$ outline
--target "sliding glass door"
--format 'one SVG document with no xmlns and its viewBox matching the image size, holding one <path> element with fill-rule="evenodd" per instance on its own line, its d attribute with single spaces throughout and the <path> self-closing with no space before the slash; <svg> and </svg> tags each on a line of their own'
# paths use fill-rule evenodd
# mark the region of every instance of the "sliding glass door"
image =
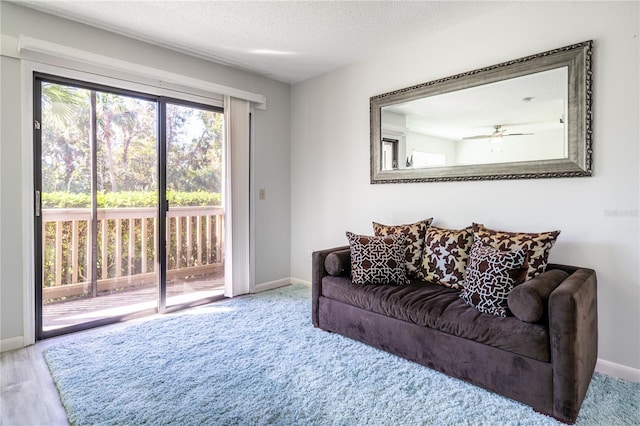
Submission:
<svg viewBox="0 0 640 426">
<path fill-rule="evenodd" d="M 224 242 L 224 210 L 222 206 L 223 172 L 223 112 L 206 109 L 189 104 L 166 103 L 166 193 L 168 208 L 165 227 L 167 244 L 167 286 L 166 307 L 191 303 L 204 297 L 218 296 L 224 294 L 224 269 L 223 264 Z"/>
<path fill-rule="evenodd" d="M 122 320 L 126 318 L 204 302 L 223 293 L 224 280 L 222 262 L 224 208 L 222 204 L 223 173 L 222 112 L 212 108 L 171 102 L 163 98 L 41 75 L 34 78 L 36 239 L 36 336 L 43 338 Z"/>
</svg>

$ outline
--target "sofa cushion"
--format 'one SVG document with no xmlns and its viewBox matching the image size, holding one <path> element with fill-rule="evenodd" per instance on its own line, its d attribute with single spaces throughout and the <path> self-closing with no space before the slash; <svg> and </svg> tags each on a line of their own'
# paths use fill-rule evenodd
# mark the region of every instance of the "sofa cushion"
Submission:
<svg viewBox="0 0 640 426">
<path fill-rule="evenodd" d="M 422 259 L 422 255 L 426 231 L 433 219 L 431 218 L 413 224 L 395 225 L 385 225 L 375 222 L 373 224 L 374 235 L 379 236 L 383 236 L 401 233 L 405 235 L 407 239 L 405 256 L 407 276 L 413 278 L 417 276 Z"/>
<path fill-rule="evenodd" d="M 526 271 L 523 267 L 526 255 L 526 250 L 503 251 L 487 246 L 482 245 L 482 241 L 476 241 L 473 245 L 468 262 L 465 283 L 460 296 L 465 302 L 484 313 L 506 317 L 508 310 L 508 295 L 516 283 L 524 281 Z"/>
<path fill-rule="evenodd" d="M 350 249 L 343 249 L 345 250 L 340 250 L 329 253 L 325 259 L 324 265 L 326 270 L 328 274 L 333 275 L 342 275 L 349 276 L 351 268 L 350 259 Z"/>
<path fill-rule="evenodd" d="M 401 286 L 385 285 L 372 286 L 353 284 L 347 277 L 325 276 L 322 280 L 321 292 L 322 296 L 367 310 L 438 330 L 450 334 L 545 362 L 549 362 L 550 356 L 548 327 L 544 324 L 523 322 L 514 317 L 500 317 L 479 312 L 459 298 L 459 291 L 446 287 L 414 280 L 410 285 Z"/>
<path fill-rule="evenodd" d="M 409 283 L 406 273 L 404 256 L 406 247 L 406 237 L 403 233 L 386 236 L 368 236 L 345 232 L 350 245 L 351 269 L 351 280 L 357 284 L 388 284 L 403 285 Z"/>
<path fill-rule="evenodd" d="M 502 250 L 511 250 L 526 249 L 528 253 L 524 264 L 528 267 L 527 275 L 527 279 L 532 279 L 544 272 L 548 262 L 549 253 L 556 241 L 560 231 L 555 231 L 536 233 L 529 233 L 498 231 L 487 228 L 481 224 L 474 223 L 473 226 L 474 241 L 479 239 L 484 244 Z"/>
<path fill-rule="evenodd" d="M 419 277 L 425 281 L 438 284 L 456 289 L 462 288 L 464 284 L 464 278 L 467 261 L 470 249 L 473 242 L 473 235 L 472 228 L 468 227 L 460 230 L 454 230 L 441 228 L 430 226 L 427 230 L 425 238 L 425 243 L 422 261 L 419 273 Z"/>
<path fill-rule="evenodd" d="M 546 271 L 535 278 L 515 287 L 510 293 L 508 297 L 508 306 L 511 312 L 521 321 L 532 322 L 540 321 L 545 315 L 550 294 L 554 290 L 570 275 L 567 272 L 557 269 Z"/>
</svg>

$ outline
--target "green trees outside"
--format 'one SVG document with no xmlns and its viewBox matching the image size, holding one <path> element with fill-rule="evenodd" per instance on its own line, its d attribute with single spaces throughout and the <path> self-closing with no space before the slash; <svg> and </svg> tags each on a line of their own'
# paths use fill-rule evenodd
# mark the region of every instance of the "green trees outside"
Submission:
<svg viewBox="0 0 640 426">
<path fill-rule="evenodd" d="M 92 129 L 91 110 L 95 110 L 96 119 L 95 123 L 97 140 L 97 194 L 124 192 L 131 196 L 133 192 L 157 192 L 157 105 L 154 101 L 44 82 L 42 86 L 42 195 L 59 192 L 74 194 L 89 194 L 91 190 L 91 137 Z M 219 194 L 222 190 L 223 147 L 223 113 L 167 103 L 167 189 L 176 193 L 206 192 Z"/>
<path fill-rule="evenodd" d="M 91 208 L 92 173 L 95 168 L 97 204 L 98 209 L 109 208 L 158 207 L 158 103 L 154 100 L 103 92 L 43 81 L 41 103 L 42 108 L 41 139 L 42 209 Z M 171 207 L 188 206 L 220 206 L 223 180 L 223 113 L 178 104 L 166 103 L 166 144 L 167 198 Z M 74 274 L 81 283 L 88 275 L 86 268 L 88 222 L 77 222 L 75 232 L 81 234 L 75 245 L 79 261 L 76 272 L 70 260 L 73 222 L 65 220 L 62 224 L 62 242 L 56 243 L 56 224 L 50 221 L 43 228 L 44 287 L 55 285 L 55 251 L 61 247 L 65 259 L 61 266 L 63 278 L 61 284 L 71 283 Z M 121 232 L 120 239 L 124 247 L 128 247 L 130 235 L 135 237 L 134 274 L 152 267 L 155 256 L 152 238 L 154 222 L 136 219 L 131 222 L 124 221 L 116 231 L 115 221 L 108 221 L 108 264 L 102 266 L 100 256 L 97 260 L 100 276 L 105 267 L 109 277 L 114 276 L 119 267 L 119 274 L 126 275 L 126 266 L 129 261 L 127 253 L 122 253 L 122 265 L 115 265 L 115 250 L 116 232 Z M 195 254 L 182 252 L 180 264 L 185 265 L 211 262 L 217 259 L 194 259 Z M 142 222 L 146 228 L 147 266 L 142 269 Z M 175 244 L 176 240 L 187 241 L 185 222 L 180 237 L 167 235 L 168 245 Z M 94 133 L 97 141 L 96 160 L 92 165 L 91 142 Z M 175 247 L 169 250 L 169 263 L 176 263 Z M 194 251 L 202 241 L 196 241 L 193 234 Z M 98 236 L 98 245 L 102 240 L 102 228 Z M 132 235 L 129 231 L 130 224 L 136 228 Z M 195 217 L 191 228 L 195 232 Z M 169 228 L 175 233 L 175 224 Z"/>
<path fill-rule="evenodd" d="M 213 193 L 222 193 L 223 164 L 223 114 L 211 111 L 197 110 L 190 107 L 172 104 L 168 104 L 166 109 L 167 121 L 167 187 L 168 191 L 187 193 L 201 191 Z"/>
<path fill-rule="evenodd" d="M 43 83 L 41 100 L 42 112 L 41 130 L 42 134 L 41 155 L 42 181 L 42 190 L 43 194 L 55 191 L 62 191 L 72 193 L 78 193 L 89 192 L 91 184 L 90 171 L 90 146 L 91 116 L 89 99 L 90 91 L 51 83 Z"/>
</svg>

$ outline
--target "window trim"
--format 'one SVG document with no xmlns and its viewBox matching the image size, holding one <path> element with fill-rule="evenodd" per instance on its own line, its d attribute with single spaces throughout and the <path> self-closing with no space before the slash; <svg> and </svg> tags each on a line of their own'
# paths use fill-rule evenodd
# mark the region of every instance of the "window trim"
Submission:
<svg viewBox="0 0 640 426">
<path fill-rule="evenodd" d="M 212 96 L 216 99 L 222 100 L 223 95 L 229 96 L 249 101 L 259 109 L 266 109 L 266 99 L 264 95 L 215 83 L 112 57 L 26 36 L 21 33 L 17 41 L 17 51 L 20 59 L 63 68 L 71 68 L 106 77 L 118 78 L 127 84 L 141 84 L 157 90 L 168 90 L 172 95 L 152 92 L 150 88 L 141 91 L 145 92 L 170 97 L 181 97 L 175 95 L 207 97 Z"/>
</svg>

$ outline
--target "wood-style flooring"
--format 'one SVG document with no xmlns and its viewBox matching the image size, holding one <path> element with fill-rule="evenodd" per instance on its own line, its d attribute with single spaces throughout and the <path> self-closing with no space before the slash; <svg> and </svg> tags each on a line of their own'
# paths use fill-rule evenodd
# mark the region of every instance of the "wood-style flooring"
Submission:
<svg viewBox="0 0 640 426">
<path fill-rule="evenodd" d="M 47 426 L 68 425 L 66 414 L 61 402 L 56 388 L 43 357 L 42 352 L 46 346 L 64 338 L 60 337 L 39 342 L 35 345 L 29 347 L 2 353 L 0 360 L 0 382 L 1 386 L 0 401 L 0 424 L 4 426 Z"/>
<path fill-rule="evenodd" d="M 127 326 L 131 324 L 157 318 L 157 314 L 90 330 L 47 339 L 25 348 L 1 353 L 0 360 L 0 426 L 56 426 L 69 424 L 56 387 L 53 381 L 43 356 L 43 351 L 49 346 L 83 337 L 93 333 L 98 333 Z M 61 319 L 65 317 L 65 313 L 61 312 L 53 316 Z M 219 287 L 212 290 L 222 293 L 223 289 Z M 202 292 L 195 292 L 201 296 L 211 296 Z M 81 310 L 78 305 L 72 311 Z M 110 306 L 115 306 L 112 298 Z"/>
</svg>

